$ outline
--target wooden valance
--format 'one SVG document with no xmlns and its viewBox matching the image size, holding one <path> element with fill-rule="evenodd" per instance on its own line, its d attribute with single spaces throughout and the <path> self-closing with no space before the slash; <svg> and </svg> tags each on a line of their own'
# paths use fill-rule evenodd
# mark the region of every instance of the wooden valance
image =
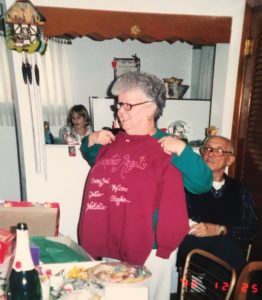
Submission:
<svg viewBox="0 0 262 300">
<path fill-rule="evenodd" d="M 87 36 L 95 40 L 101 40 L 117 38 L 123 41 L 130 39 L 137 39 L 143 42 L 148 43 L 160 41 L 166 41 L 172 43 L 178 40 L 200 45 L 220 43 L 230 43 L 232 17 L 171 14 L 143 13 L 96 10 L 76 9 L 38 6 L 39 11 L 46 17 L 47 21 L 44 26 L 44 35 L 48 37 L 63 36 L 67 36 L 73 38 Z"/>
</svg>

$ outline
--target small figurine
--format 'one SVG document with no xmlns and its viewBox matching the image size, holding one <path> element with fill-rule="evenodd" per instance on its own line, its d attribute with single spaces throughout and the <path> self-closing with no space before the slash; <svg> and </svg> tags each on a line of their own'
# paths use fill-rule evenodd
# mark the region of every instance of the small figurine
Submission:
<svg viewBox="0 0 262 300">
<path fill-rule="evenodd" d="M 183 80 L 175 77 L 170 77 L 172 78 L 165 78 L 163 79 L 165 87 L 166 87 L 166 98 L 179 98 L 179 87 L 181 84 Z"/>
<path fill-rule="evenodd" d="M 212 125 L 207 128 L 205 128 L 205 133 L 206 137 L 213 136 L 215 136 L 217 134 L 218 130 L 218 128 Z"/>
<path fill-rule="evenodd" d="M 184 80 L 179 78 L 173 77 L 169 78 L 165 78 L 163 79 L 164 85 L 166 89 L 166 98 L 171 98 L 182 99 L 189 87 L 189 85 L 186 85 L 182 84 L 183 81 Z"/>
<path fill-rule="evenodd" d="M 218 128 L 215 126 L 212 125 L 206 128 L 205 129 L 205 137 L 202 142 L 201 146 L 203 146 L 205 142 L 206 139 L 212 136 L 213 136 L 217 135 L 218 131 Z"/>
<path fill-rule="evenodd" d="M 51 132 L 50 131 L 49 122 L 45 121 L 44 122 L 44 128 L 45 140 L 45 144 L 54 144 L 54 138 Z"/>
</svg>

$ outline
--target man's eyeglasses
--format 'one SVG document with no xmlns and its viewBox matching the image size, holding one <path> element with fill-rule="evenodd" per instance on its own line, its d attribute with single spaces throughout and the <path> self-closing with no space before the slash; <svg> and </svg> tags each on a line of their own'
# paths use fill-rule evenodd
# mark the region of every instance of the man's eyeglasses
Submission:
<svg viewBox="0 0 262 300">
<path fill-rule="evenodd" d="M 221 157 L 225 155 L 223 154 L 233 154 L 233 152 L 231 151 L 226 151 L 221 148 L 214 148 L 206 146 L 204 146 L 200 148 L 200 153 L 203 154 L 208 154 L 212 152 L 216 157 Z"/>
<path fill-rule="evenodd" d="M 135 106 L 141 105 L 147 103 L 151 101 L 144 101 L 146 102 L 141 102 L 136 104 L 132 104 L 120 102 L 116 103 L 116 107 L 118 111 L 122 106 L 126 111 L 129 111 Z"/>
</svg>

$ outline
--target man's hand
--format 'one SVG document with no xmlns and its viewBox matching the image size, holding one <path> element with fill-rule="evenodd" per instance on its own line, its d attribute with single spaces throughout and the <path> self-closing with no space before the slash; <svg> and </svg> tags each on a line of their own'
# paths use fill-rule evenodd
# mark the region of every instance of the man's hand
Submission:
<svg viewBox="0 0 262 300">
<path fill-rule="evenodd" d="M 115 140 L 115 136 L 114 135 L 111 131 L 107 130 L 99 130 L 101 131 L 96 131 L 90 134 L 89 136 L 88 143 L 88 147 L 90 147 L 94 145 L 95 144 L 99 144 L 103 145 L 110 144 Z"/>
<path fill-rule="evenodd" d="M 219 224 L 206 223 L 200 222 L 202 223 L 195 224 L 190 227 L 190 229 L 189 234 L 198 237 L 202 237 L 217 236 L 221 235 L 221 231 L 220 226 Z"/>
<path fill-rule="evenodd" d="M 168 136 L 166 136 L 162 138 L 158 140 L 158 141 L 163 149 L 164 152 L 170 155 L 175 154 L 176 154 L 179 156 L 183 151 L 186 145 L 186 143 L 178 138 L 176 137 Z"/>
</svg>

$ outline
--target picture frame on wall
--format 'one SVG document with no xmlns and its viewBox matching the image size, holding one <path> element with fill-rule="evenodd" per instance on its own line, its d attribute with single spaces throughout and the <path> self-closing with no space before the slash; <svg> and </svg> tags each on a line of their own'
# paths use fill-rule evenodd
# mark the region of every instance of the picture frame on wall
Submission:
<svg viewBox="0 0 262 300">
<path fill-rule="evenodd" d="M 132 71 L 140 71 L 140 60 L 135 54 L 130 58 L 113 58 L 112 65 L 112 66 L 114 70 L 114 77 L 115 79 L 121 75 L 127 72 Z"/>
</svg>

